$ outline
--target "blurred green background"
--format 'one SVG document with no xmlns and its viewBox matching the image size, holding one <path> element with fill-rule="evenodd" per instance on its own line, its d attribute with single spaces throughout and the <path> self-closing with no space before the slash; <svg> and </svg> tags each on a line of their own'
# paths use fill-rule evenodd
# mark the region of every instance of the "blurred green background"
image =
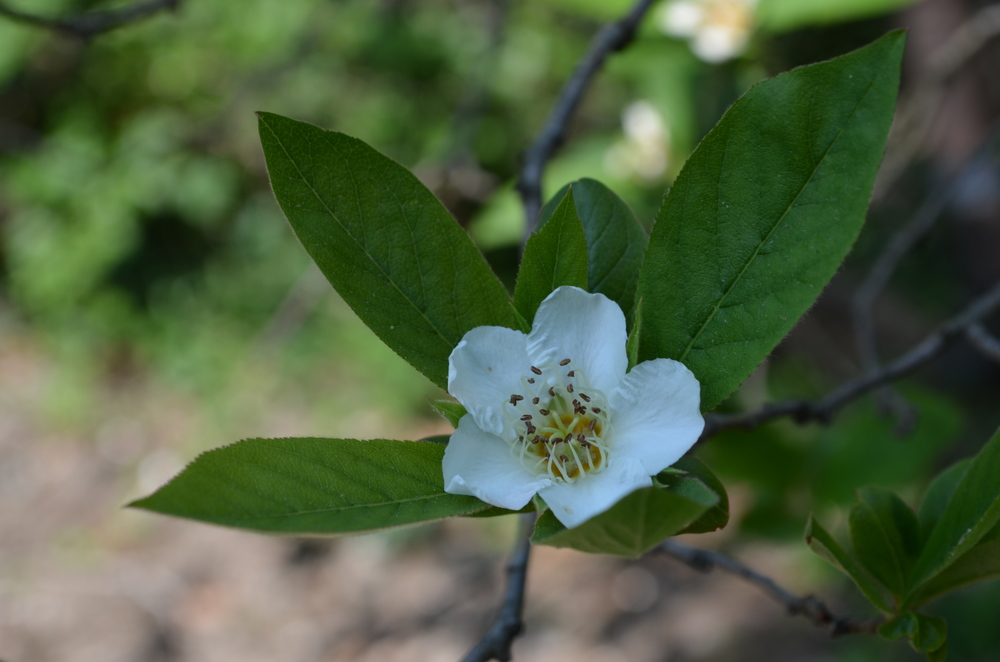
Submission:
<svg viewBox="0 0 1000 662">
<path fill-rule="evenodd" d="M 329 1 L 303 0 L 224 2 L 186 0 L 179 8 L 85 41 L 0 16 L 0 403 L 7 426 L 0 430 L 0 458 L 12 476 L 32 454 L 52 452 L 107 464 L 113 491 L 93 497 L 101 512 L 81 521 L 67 515 L 40 534 L 12 526 L 6 553 L 8 584 L 27 551 L 41 546 L 112 559 L 120 549 L 152 544 L 148 514 L 119 522 L 116 506 L 157 486 L 197 452 L 249 436 L 419 437 L 448 430 L 425 403 L 441 394 L 368 332 L 324 282 L 292 235 L 269 191 L 253 111 L 265 109 L 357 136 L 415 171 L 471 233 L 505 282 L 513 282 L 523 221 L 513 186 L 522 152 L 542 125 L 561 87 L 599 26 L 631 6 L 620 0 Z M 953 194 L 940 222 L 903 263 L 874 316 L 882 352 L 891 357 L 910 346 L 1000 276 L 997 169 L 990 150 L 970 167 L 970 156 L 990 139 L 1000 103 L 999 50 L 988 38 L 978 45 L 960 30 L 984 24 L 988 3 L 971 0 L 763 1 L 743 14 L 738 1 L 727 0 L 733 53 L 710 63 L 691 50 L 696 41 L 664 34 L 665 5 L 652 10 L 632 47 L 612 57 L 585 98 L 563 149 L 547 170 L 546 192 L 584 175 L 602 180 L 618 192 L 648 226 L 667 186 L 697 142 L 737 97 L 756 81 L 796 66 L 839 55 L 899 26 L 911 30 L 901 100 L 911 122 L 898 122 L 885 162 L 894 168 L 877 190 L 868 226 L 849 261 L 823 298 L 766 365 L 724 407 L 739 409 L 783 397 L 816 397 L 860 370 L 851 332 L 850 297 L 891 236 L 943 185 Z M 810 510 L 835 522 L 861 485 L 875 482 L 898 490 L 913 503 L 934 471 L 976 450 L 995 427 L 1000 368 L 961 347 L 908 381 L 902 391 L 919 415 L 912 434 L 901 437 L 872 400 L 853 405 L 828 428 L 783 423 L 718 437 L 699 452 L 730 486 L 735 517 L 721 543 L 787 544 L 816 591 L 842 596 L 849 608 L 864 609 L 850 587 L 806 553 L 798 538 Z M 959 592 L 935 610 L 949 618 L 955 660 L 996 660 L 1000 654 L 1000 591 L 995 584 Z M 904 646 L 859 639 L 841 642 L 809 639 L 810 660 L 916 660 Z M 115 5 L 89 1 L 35 0 L 16 7 L 45 16 L 66 16 Z M 8 522 L 45 505 L 29 489 L 9 480 Z M 975 46 L 972 56 L 951 72 L 940 61 L 956 43 Z M 694 660 L 758 659 L 736 644 Z M 8 623 L 8 635 L 29 636 Z M 766 629 L 745 636 L 758 643 Z"/>
</svg>

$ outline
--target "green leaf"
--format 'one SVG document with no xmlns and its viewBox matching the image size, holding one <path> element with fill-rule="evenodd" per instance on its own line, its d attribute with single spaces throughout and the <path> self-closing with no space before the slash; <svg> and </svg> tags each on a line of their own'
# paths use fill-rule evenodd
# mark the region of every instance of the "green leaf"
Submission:
<svg viewBox="0 0 1000 662">
<path fill-rule="evenodd" d="M 767 355 L 811 305 L 838 268 L 860 231 L 894 109 L 904 37 L 896 31 L 865 48 L 830 61 L 797 69 L 756 85 L 734 104 L 688 159 L 657 215 L 639 281 L 639 293 L 645 304 L 639 359 L 663 357 L 679 360 L 689 367 L 702 384 L 702 408 L 709 411 L 738 386 Z"/>
<path fill-rule="evenodd" d="M 799 0 L 761 0 L 757 8 L 756 21 L 765 30 L 771 32 L 782 32 L 808 25 L 823 25 L 865 18 L 890 12 L 913 3 L 917 0 L 810 0 L 806 2 Z"/>
<path fill-rule="evenodd" d="M 533 501 L 529 501 L 529 503 L 522 509 L 515 511 L 493 506 L 489 506 L 485 509 L 470 513 L 463 516 L 474 518 L 489 518 L 507 515 L 523 514 L 535 511 L 535 505 Z"/>
<path fill-rule="evenodd" d="M 938 650 L 945 645 L 947 636 L 947 624 L 943 619 L 912 612 L 906 612 L 891 619 L 879 626 L 878 632 L 880 636 L 892 641 L 908 637 L 912 646 L 916 651 L 926 653 Z"/>
<path fill-rule="evenodd" d="M 542 228 L 571 187 L 577 212 L 583 226 L 588 248 L 588 291 L 603 294 L 617 303 L 624 311 L 628 324 L 632 323 L 637 284 L 640 269 L 648 240 L 648 236 L 627 204 L 612 191 L 598 181 L 584 178 L 564 187 L 546 204 L 540 215 Z"/>
<path fill-rule="evenodd" d="M 385 440 L 362 441 L 341 439 L 289 438 L 285 439 L 251 439 L 204 453 L 156 493 L 128 505 L 150 511 L 226 526 L 281 534 L 337 534 L 367 531 L 466 514 L 487 508 L 486 504 L 473 497 L 445 494 L 441 467 L 445 446 L 433 443 Z"/>
<path fill-rule="evenodd" d="M 629 371 L 633 367 L 638 364 L 638 348 L 642 322 L 642 302 L 640 298 L 636 303 L 634 311 L 634 321 L 626 343 L 626 349 Z"/>
<path fill-rule="evenodd" d="M 805 532 L 805 541 L 813 551 L 849 576 L 855 583 L 870 602 L 884 612 L 889 612 L 893 611 L 890 601 L 882 588 L 841 546 L 836 540 L 819 522 L 814 516 L 810 515 Z"/>
<path fill-rule="evenodd" d="M 457 428 L 460 420 L 467 412 L 466 408 L 461 403 L 444 400 L 435 400 L 430 402 L 437 412 L 445 418 L 453 427 Z"/>
<path fill-rule="evenodd" d="M 1000 430 L 998 430 L 971 463 L 927 541 L 914 570 L 913 588 L 916 589 L 942 571 L 976 545 L 1000 520 L 1000 483 L 997 479 L 1000 474 Z"/>
<path fill-rule="evenodd" d="M 917 607 L 949 591 L 977 582 L 1000 577 L 1000 523 L 998 523 L 973 547 L 942 571 L 923 584 L 907 601 L 912 607 Z"/>
<path fill-rule="evenodd" d="M 556 288 L 565 285 L 575 286 L 586 289 L 588 285 L 588 265 L 587 242 L 575 205 L 572 189 L 565 196 L 545 225 L 530 237 L 526 245 L 518 276 L 514 294 L 514 305 L 519 312 L 530 324 L 540 303 Z"/>
<path fill-rule="evenodd" d="M 875 486 L 870 486 L 858 490 L 859 501 L 850 511 L 849 521 L 852 544 L 860 563 L 885 587 L 896 596 L 902 597 L 906 592 L 908 575 L 920 551 L 921 540 L 919 523 L 916 516 L 906 503 L 891 491 Z"/>
<path fill-rule="evenodd" d="M 295 234 L 338 293 L 379 338 L 437 385 L 447 388 L 448 355 L 468 330 L 490 324 L 525 330 L 505 289 L 468 237 L 432 193 L 407 170 L 359 140 L 270 113 L 258 113 L 260 135 L 274 193 Z"/>
<path fill-rule="evenodd" d="M 685 485 L 683 494 L 659 487 L 644 488 L 631 493 L 607 511 L 572 529 L 566 529 L 549 510 L 539 517 L 532 539 L 533 543 L 559 547 L 567 547 L 586 552 L 638 558 L 665 539 L 678 533 L 719 502 L 719 496 L 693 478 Z"/>
<path fill-rule="evenodd" d="M 926 540 L 936 527 L 959 485 L 967 472 L 971 459 L 967 459 L 956 463 L 939 474 L 932 482 L 925 493 L 918 514 L 923 536 Z"/>
<path fill-rule="evenodd" d="M 729 520 L 729 506 L 728 495 L 723 484 L 709 468 L 699 459 L 691 455 L 680 458 L 669 470 L 660 473 L 657 477 L 657 482 L 677 494 L 690 495 L 694 498 L 693 490 L 700 491 L 700 487 L 706 487 L 717 495 L 719 501 L 697 519 L 683 529 L 678 533 L 702 533 L 714 531 L 725 527 Z"/>
</svg>

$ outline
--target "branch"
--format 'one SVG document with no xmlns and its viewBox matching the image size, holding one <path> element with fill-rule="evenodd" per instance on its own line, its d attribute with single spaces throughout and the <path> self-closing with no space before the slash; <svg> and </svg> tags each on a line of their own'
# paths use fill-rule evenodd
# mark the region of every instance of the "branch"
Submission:
<svg viewBox="0 0 1000 662">
<path fill-rule="evenodd" d="M 767 405 L 755 411 L 727 416 L 707 417 L 705 429 L 699 441 L 703 441 L 723 430 L 735 428 L 751 429 L 778 418 L 791 417 L 800 424 L 812 421 L 828 423 L 836 412 L 848 403 L 881 386 L 897 379 L 913 371 L 937 357 L 957 339 L 966 335 L 969 329 L 1000 306 L 1000 282 L 912 349 L 875 372 L 866 374 L 845 383 L 818 401 L 792 400 Z"/>
<path fill-rule="evenodd" d="M 6 3 L 0 2 L 0 15 L 17 22 L 48 29 L 85 40 L 117 28 L 139 21 L 166 10 L 175 11 L 182 0 L 140 0 L 134 4 L 121 8 L 90 12 L 62 18 L 47 18 L 10 8 Z"/>
<path fill-rule="evenodd" d="M 717 568 L 738 576 L 755 585 L 784 605 L 791 616 L 802 615 L 814 625 L 825 629 L 834 637 L 856 633 L 875 633 L 883 619 L 861 619 L 837 616 L 821 601 L 812 595 L 800 596 L 792 593 L 778 584 L 772 579 L 750 568 L 734 558 L 714 551 L 689 547 L 671 540 L 665 540 L 655 550 L 674 558 L 700 572 L 707 573 Z"/>
<path fill-rule="evenodd" d="M 463 658 L 463 662 L 484 662 L 495 659 L 501 662 L 508 662 L 511 658 L 511 647 L 514 640 L 523 630 L 522 615 L 527 574 L 527 567 L 530 554 L 530 540 L 536 516 L 535 512 L 522 515 L 520 533 L 517 544 L 507 567 L 507 584 L 500 611 L 490 630 L 470 652 Z"/>
<path fill-rule="evenodd" d="M 611 53 L 624 49 L 634 38 L 639 24 L 654 0 L 638 0 L 625 18 L 607 25 L 599 31 L 593 40 L 588 51 L 565 84 L 543 128 L 524 155 L 524 161 L 516 188 L 522 197 L 526 220 L 525 237 L 537 227 L 542 204 L 542 176 L 546 164 L 563 141 L 570 121 L 592 79 Z"/>
<path fill-rule="evenodd" d="M 1000 364 L 1000 341 L 986 330 L 981 324 L 976 323 L 969 326 L 966 330 L 966 338 L 973 347 L 986 357 Z"/>
</svg>

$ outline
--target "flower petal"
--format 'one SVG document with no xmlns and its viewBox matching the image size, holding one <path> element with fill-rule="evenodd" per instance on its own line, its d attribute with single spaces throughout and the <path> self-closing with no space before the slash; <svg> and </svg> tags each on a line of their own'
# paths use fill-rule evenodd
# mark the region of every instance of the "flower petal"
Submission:
<svg viewBox="0 0 1000 662">
<path fill-rule="evenodd" d="M 675 462 L 697 441 L 704 427 L 704 419 L 700 412 L 700 385 L 689 369 L 679 362 L 668 359 L 656 359 L 636 365 L 609 395 L 609 405 L 613 414 L 611 435 L 608 439 L 615 457 L 623 455 L 641 462 L 647 475 L 654 475 Z"/>
<path fill-rule="evenodd" d="M 609 509 L 625 496 L 638 489 L 652 485 L 651 475 L 646 473 L 640 463 L 630 458 L 613 456 L 607 468 L 599 473 L 586 475 L 573 484 L 563 483 L 554 484 L 539 491 L 539 495 L 543 498 L 557 519 L 568 528 L 572 528 Z"/>
<path fill-rule="evenodd" d="M 627 339 L 625 318 L 619 306 L 602 294 L 591 294 L 577 287 L 565 286 L 556 289 L 541 303 L 535 316 L 533 328 L 528 337 L 528 353 L 539 363 L 556 362 L 569 357 L 576 367 L 581 369 L 590 385 L 606 393 L 610 392 L 624 376 L 628 365 L 625 346 Z"/>
<path fill-rule="evenodd" d="M 527 336 L 521 332 L 503 327 L 483 326 L 469 330 L 449 356 L 448 392 L 464 405 L 482 430 L 502 436 L 507 422 L 504 412 L 506 402 L 508 406 L 512 394 L 523 392 L 521 378 L 528 373 L 531 364 L 526 348 Z"/>
<path fill-rule="evenodd" d="M 523 508 L 537 491 L 551 485 L 551 478 L 531 474 L 511 452 L 508 443 L 499 437 L 479 429 L 472 417 L 467 415 L 462 418 L 445 451 L 443 466 L 445 489 L 448 493 L 474 496 L 492 505 L 513 510 Z"/>
</svg>

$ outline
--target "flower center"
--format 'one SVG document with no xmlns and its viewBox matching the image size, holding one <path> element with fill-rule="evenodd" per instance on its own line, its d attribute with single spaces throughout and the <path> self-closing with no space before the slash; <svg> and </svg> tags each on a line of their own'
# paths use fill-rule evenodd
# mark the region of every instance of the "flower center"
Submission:
<svg viewBox="0 0 1000 662">
<path fill-rule="evenodd" d="M 532 373 L 521 378 L 523 393 L 510 395 L 511 408 L 505 408 L 508 414 L 508 436 L 511 443 L 511 450 L 528 469 L 536 473 L 546 473 L 557 482 L 573 483 L 588 473 L 598 473 L 608 465 L 609 447 L 603 436 L 608 433 L 609 423 L 605 394 L 590 387 L 588 379 L 568 357 L 557 363 L 529 367 Z"/>
</svg>

